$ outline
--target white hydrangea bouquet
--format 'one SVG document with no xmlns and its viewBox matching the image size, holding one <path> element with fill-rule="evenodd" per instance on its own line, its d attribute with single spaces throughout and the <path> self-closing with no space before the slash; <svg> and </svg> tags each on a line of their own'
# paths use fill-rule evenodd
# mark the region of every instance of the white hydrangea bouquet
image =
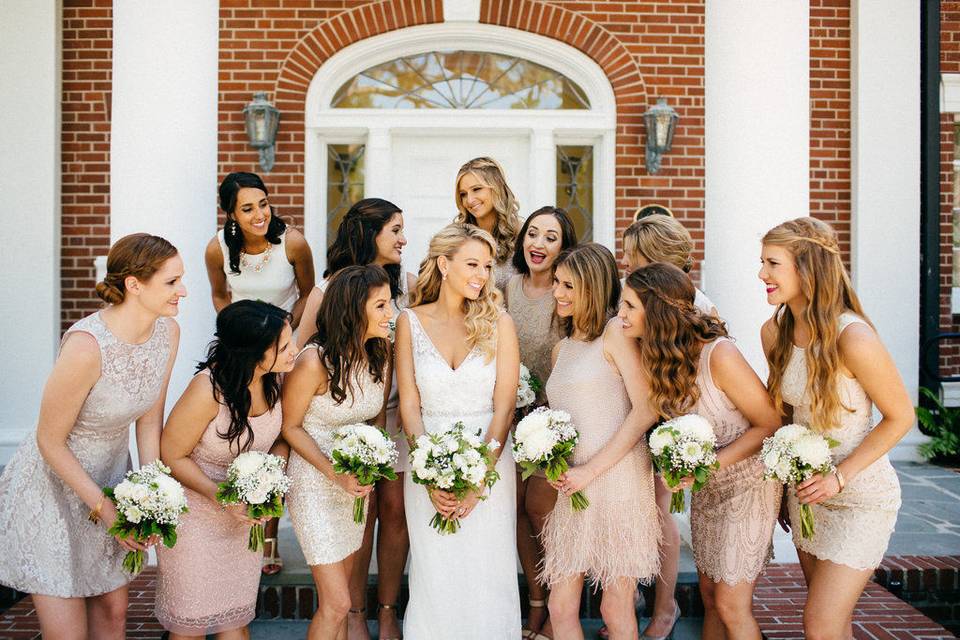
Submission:
<svg viewBox="0 0 960 640">
<path fill-rule="evenodd" d="M 372 485 L 382 478 L 394 480 L 398 477 L 393 467 L 399 457 L 396 445 L 386 432 L 379 428 L 365 423 L 361 423 L 339 427 L 332 436 L 331 458 L 334 463 L 334 469 L 337 474 L 347 473 L 355 475 L 360 485 Z M 364 523 L 366 497 L 356 497 L 354 503 L 353 518 L 355 523 Z"/>
<path fill-rule="evenodd" d="M 247 505 L 247 514 L 250 518 L 281 517 L 284 511 L 283 498 L 290 486 L 290 480 L 284 473 L 285 461 L 282 457 L 259 451 L 248 451 L 237 456 L 227 469 L 227 480 L 219 484 L 216 496 L 218 502 L 223 505 L 243 503 Z M 262 552 L 264 545 L 264 529 L 262 524 L 252 525 L 249 536 L 248 550 Z"/>
<path fill-rule="evenodd" d="M 672 488 L 677 486 L 684 477 L 694 477 L 692 491 L 698 491 L 708 482 L 711 471 L 719 467 L 715 451 L 716 440 L 713 428 L 707 420 L 698 414 L 687 414 L 666 421 L 652 432 L 649 443 L 655 466 L 664 478 L 668 486 Z M 670 513 L 682 513 L 685 508 L 685 498 L 683 490 L 672 493 L 670 509 Z"/>
<path fill-rule="evenodd" d="M 165 546 L 171 548 L 176 544 L 177 536 L 176 530 L 182 514 L 188 511 L 187 501 L 182 485 L 170 476 L 170 469 L 157 460 L 134 471 L 128 471 L 124 479 L 116 487 L 103 489 L 104 494 L 116 505 L 117 518 L 107 533 L 122 538 L 143 542 L 154 535 L 161 536 Z M 140 574 L 146 557 L 144 551 L 128 551 L 122 562 L 123 568 L 132 575 Z"/>
<path fill-rule="evenodd" d="M 547 479 L 554 482 L 569 469 L 569 462 L 578 439 L 578 433 L 572 423 L 571 417 L 567 412 L 540 407 L 519 421 L 514 435 L 513 456 L 522 469 L 522 479 L 526 479 L 540 469 L 544 470 Z M 573 511 L 581 511 L 589 505 L 589 501 L 581 491 L 577 491 L 570 497 Z"/>
<path fill-rule="evenodd" d="M 423 434 L 418 437 L 410 454 L 412 479 L 415 483 L 424 485 L 429 489 L 437 489 L 453 493 L 460 500 L 473 490 L 484 499 L 482 495 L 483 486 L 492 487 L 499 478 L 499 473 L 494 469 L 493 452 L 501 445 L 495 440 L 486 443 L 480 436 L 480 431 L 472 432 L 467 431 L 463 422 L 457 422 L 447 431 Z M 429 524 L 441 534 L 455 534 L 460 526 L 458 517 L 444 518 L 440 513 L 436 513 Z"/>
<path fill-rule="evenodd" d="M 538 377 L 529 371 L 530 370 L 521 362 L 520 367 L 519 381 L 517 393 L 516 409 L 522 409 L 528 407 L 534 403 L 536 399 L 536 395 L 542 388 L 542 384 Z"/>
<path fill-rule="evenodd" d="M 780 428 L 771 436 L 764 440 L 761 450 L 761 459 L 766 469 L 765 478 L 775 479 L 782 483 L 794 486 L 817 474 L 831 474 L 834 470 L 830 449 L 838 445 L 837 441 L 826 437 L 800 424 L 790 424 Z M 810 504 L 800 504 L 801 536 L 806 539 L 812 538 L 814 534 L 814 515 Z"/>
</svg>

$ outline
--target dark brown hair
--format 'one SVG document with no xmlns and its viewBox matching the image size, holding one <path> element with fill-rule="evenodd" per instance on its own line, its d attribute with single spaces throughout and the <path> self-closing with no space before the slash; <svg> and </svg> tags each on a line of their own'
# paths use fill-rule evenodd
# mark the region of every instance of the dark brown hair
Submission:
<svg viewBox="0 0 960 640">
<path fill-rule="evenodd" d="M 552 215 L 557 221 L 561 230 L 561 252 L 577 245 L 578 241 L 575 228 L 569 216 L 564 209 L 551 206 L 544 206 L 530 214 L 525 220 L 518 233 L 515 241 L 512 264 L 519 274 L 529 275 L 530 270 L 525 257 L 523 245 L 525 236 L 532 221 L 536 218 L 543 215 Z"/>
<path fill-rule="evenodd" d="M 121 304 L 125 298 L 125 278 L 132 276 L 143 282 L 148 281 L 162 266 L 168 259 L 177 255 L 177 249 L 168 241 L 161 237 L 142 233 L 134 233 L 119 239 L 110 249 L 107 259 L 107 272 L 103 280 L 96 284 L 96 293 L 101 299 L 110 304 Z"/>
</svg>

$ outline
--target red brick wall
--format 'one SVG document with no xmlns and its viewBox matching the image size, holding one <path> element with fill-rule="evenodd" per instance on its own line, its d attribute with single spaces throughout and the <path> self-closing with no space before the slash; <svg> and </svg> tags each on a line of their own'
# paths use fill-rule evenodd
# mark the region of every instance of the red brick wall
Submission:
<svg viewBox="0 0 960 640">
<path fill-rule="evenodd" d="M 62 40 L 62 169 L 61 274 L 62 302 L 61 323 L 63 329 L 99 307 L 100 302 L 94 293 L 95 275 L 93 260 L 95 256 L 107 254 L 110 239 L 109 188 L 111 78 L 112 72 L 112 0 L 64 0 Z"/>
<path fill-rule="evenodd" d="M 940 330 L 944 332 L 960 332 L 960 319 L 951 312 L 951 288 L 955 285 L 953 277 L 953 246 L 954 168 L 954 114 L 941 114 L 940 159 L 940 226 L 941 232 L 940 255 Z M 960 73 L 960 1 L 943 1 L 941 5 L 940 73 Z M 942 376 L 960 375 L 960 342 L 941 342 L 940 360 Z"/>
</svg>

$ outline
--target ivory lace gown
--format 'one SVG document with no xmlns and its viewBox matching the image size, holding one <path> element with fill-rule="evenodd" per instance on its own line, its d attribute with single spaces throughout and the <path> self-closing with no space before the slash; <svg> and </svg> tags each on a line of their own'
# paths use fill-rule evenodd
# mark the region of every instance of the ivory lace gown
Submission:
<svg viewBox="0 0 960 640">
<path fill-rule="evenodd" d="M 410 542 L 409 586 L 410 598 L 404 621 L 404 639 L 409 640 L 441 639 L 474 640 L 517 640 L 521 631 L 515 538 L 516 534 L 515 467 L 507 443 L 502 443 L 503 450 L 497 465 L 500 478 L 492 488 L 488 499 L 479 503 L 471 514 L 462 520 L 460 531 L 450 535 L 441 535 L 428 524 L 436 512 L 424 487 L 414 483 L 410 473 L 404 475 L 404 499 Z M 455 370 L 442 358 L 412 310 L 404 310 L 410 323 L 415 376 L 420 398 L 423 423 L 427 432 L 445 431 L 459 420 L 468 428 L 486 431 L 493 413 L 493 394 L 496 381 L 496 357 L 485 363 L 483 353 L 475 349 Z"/>
<path fill-rule="evenodd" d="M 823 502 L 813 505 L 815 535 L 810 539 L 801 538 L 799 523 L 799 504 L 794 490 L 789 490 L 787 496 L 794 543 L 797 548 L 822 560 L 828 560 L 860 570 L 873 569 L 880 564 L 889 542 L 901 503 L 900 487 L 897 475 L 886 454 L 848 481 L 842 492 Z M 874 426 L 872 416 L 873 403 L 859 382 L 840 373 L 838 379 L 841 406 L 852 408 L 852 412 L 841 409 L 839 425 L 823 433 L 841 443 L 831 451 L 834 464 L 840 463 L 858 446 Z M 783 379 L 783 401 L 794 407 L 794 422 L 806 425 L 810 423 L 810 400 L 806 390 L 807 378 L 804 349 L 794 346 Z M 851 324 L 864 321 L 853 313 L 845 312 L 839 319 L 839 333 Z"/>
</svg>

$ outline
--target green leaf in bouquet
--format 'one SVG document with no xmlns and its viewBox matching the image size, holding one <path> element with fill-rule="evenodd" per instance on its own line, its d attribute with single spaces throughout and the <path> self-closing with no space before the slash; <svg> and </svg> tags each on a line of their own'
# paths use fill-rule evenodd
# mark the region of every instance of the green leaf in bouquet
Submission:
<svg viewBox="0 0 960 640">
<path fill-rule="evenodd" d="M 829 448 L 835 448 L 840 445 L 840 442 L 837 440 L 828 436 L 823 436 L 827 443 Z"/>
<path fill-rule="evenodd" d="M 164 527 L 163 538 L 163 544 L 168 548 L 172 548 L 176 545 L 177 539 L 177 534 L 176 527 L 172 525 L 167 525 Z"/>
<path fill-rule="evenodd" d="M 521 479 L 525 481 L 530 477 L 534 475 L 540 468 L 538 464 L 533 462 L 525 461 L 518 464 L 522 468 Z"/>
<path fill-rule="evenodd" d="M 223 482 L 218 484 L 218 488 L 215 496 L 218 503 L 225 505 L 236 504 L 240 502 L 239 496 L 236 487 L 229 482 Z"/>
</svg>

